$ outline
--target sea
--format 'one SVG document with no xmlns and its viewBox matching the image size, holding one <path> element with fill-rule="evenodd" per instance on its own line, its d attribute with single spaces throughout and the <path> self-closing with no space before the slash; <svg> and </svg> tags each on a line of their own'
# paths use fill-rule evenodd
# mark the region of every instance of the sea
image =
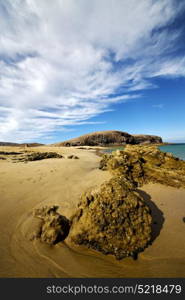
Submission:
<svg viewBox="0 0 185 300">
<path fill-rule="evenodd" d="M 168 152 L 173 154 L 174 156 L 179 158 L 183 160 L 185 160 L 185 144 L 168 144 L 170 145 L 165 145 L 159 146 L 159 149 L 164 152 Z M 121 150 L 125 149 L 124 148 L 124 146 L 119 146 L 121 147 L 113 147 L 103 150 L 104 153 L 110 153 L 118 149 Z"/>
<path fill-rule="evenodd" d="M 164 152 L 169 152 L 173 154 L 175 156 L 183 160 L 185 160 L 185 144 L 171 144 L 167 145 L 159 146 L 159 149 Z"/>
</svg>

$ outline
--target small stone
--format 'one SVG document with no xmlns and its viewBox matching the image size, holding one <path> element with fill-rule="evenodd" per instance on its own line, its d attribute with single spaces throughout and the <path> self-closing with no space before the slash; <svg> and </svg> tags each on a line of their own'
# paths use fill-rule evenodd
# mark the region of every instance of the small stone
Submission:
<svg viewBox="0 0 185 300">
<path fill-rule="evenodd" d="M 64 240 L 67 236 L 69 232 L 70 226 L 70 222 L 65 216 L 61 215 L 57 212 L 58 208 L 58 206 L 46 207 L 48 206 L 34 210 L 34 216 L 42 220 L 42 221 L 39 233 L 40 240 L 50 245 L 53 245 L 59 242 Z"/>
<path fill-rule="evenodd" d="M 70 155 L 66 158 L 71 159 L 79 159 L 79 157 L 74 155 Z"/>
</svg>

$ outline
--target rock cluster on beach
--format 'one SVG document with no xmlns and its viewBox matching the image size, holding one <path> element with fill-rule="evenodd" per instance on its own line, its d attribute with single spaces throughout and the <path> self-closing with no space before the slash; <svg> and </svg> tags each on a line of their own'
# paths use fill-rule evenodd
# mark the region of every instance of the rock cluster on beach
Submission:
<svg viewBox="0 0 185 300">
<path fill-rule="evenodd" d="M 131 255 L 135 259 L 138 253 L 142 251 L 151 243 L 152 231 L 152 217 L 150 209 L 141 195 L 137 191 L 137 187 L 150 182 L 159 183 L 175 187 L 185 187 L 185 162 L 168 153 L 163 153 L 155 146 L 141 146 L 128 146 L 122 151 L 118 150 L 110 154 L 103 154 L 100 163 L 100 170 L 108 170 L 112 173 L 112 177 L 109 181 L 104 183 L 98 188 L 87 191 L 82 195 L 76 212 L 73 216 L 70 221 L 57 213 L 55 208 L 44 208 L 36 211 L 35 216 L 41 218 L 43 222 L 39 234 L 41 241 L 54 244 L 68 236 L 68 240 L 73 243 L 91 248 L 106 254 L 113 254 L 118 260 Z M 64 229 L 67 225 L 67 230 L 64 235 Z"/>
<path fill-rule="evenodd" d="M 29 162 L 41 160 L 53 158 L 65 158 L 63 155 L 59 154 L 55 152 L 29 152 L 31 151 L 14 152 L 0 151 L 0 155 L 4 155 L 1 157 L 0 156 L 0 160 L 6 160 L 7 155 L 9 159 L 9 160 L 15 162 Z M 70 155 L 66 157 L 66 158 L 71 159 L 79 159 L 79 157 L 75 155 Z"/>
<path fill-rule="evenodd" d="M 4 142 L 0 142 L 0 146 L 4 146 L 15 147 L 37 147 L 42 146 L 45 144 L 37 143 L 24 143 L 20 144 L 20 143 Z"/>
<path fill-rule="evenodd" d="M 125 178 L 136 185 L 142 186 L 145 183 L 153 182 L 154 183 L 159 183 L 179 188 L 180 187 L 185 187 L 185 161 L 183 161 L 169 153 L 162 152 L 155 146 L 133 146 L 127 145 L 123 152 L 118 150 L 109 155 L 104 154 L 100 163 L 100 169 L 105 170 L 109 170 L 112 174 L 117 175 L 124 175 Z"/>
<path fill-rule="evenodd" d="M 55 152 L 35 152 L 25 155 L 22 160 L 27 161 L 34 161 L 46 159 L 53 158 L 63 158 L 63 156 Z"/>
<path fill-rule="evenodd" d="M 157 136 L 149 135 L 132 135 L 126 132 L 118 131 L 112 130 L 114 131 L 105 131 L 95 132 L 83 135 L 79 137 L 59 143 L 53 145 L 58 146 L 102 146 L 115 145 L 136 144 L 143 144 L 158 143 L 162 143 L 162 138 Z"/>
<path fill-rule="evenodd" d="M 75 155 L 70 155 L 66 158 L 71 159 L 79 159 L 79 157 Z"/>
</svg>

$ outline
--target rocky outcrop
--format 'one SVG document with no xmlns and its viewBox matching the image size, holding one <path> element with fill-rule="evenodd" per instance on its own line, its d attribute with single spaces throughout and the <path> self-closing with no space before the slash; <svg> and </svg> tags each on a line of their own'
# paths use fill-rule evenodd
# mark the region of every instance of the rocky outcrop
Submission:
<svg viewBox="0 0 185 300">
<path fill-rule="evenodd" d="M 12 146 L 10 147 L 15 146 L 19 146 L 19 144 L 18 143 L 4 142 L 0 142 L 0 146 Z"/>
<path fill-rule="evenodd" d="M 66 157 L 69 159 L 79 159 L 79 157 L 75 155 L 70 155 Z"/>
<path fill-rule="evenodd" d="M 101 132 L 96 132 L 88 134 L 60 143 L 54 144 L 56 146 L 99 146 L 120 145 L 131 144 L 148 143 L 160 143 L 163 141 L 160 137 L 148 135 L 132 135 L 125 132 L 119 131 L 99 131 Z"/>
<path fill-rule="evenodd" d="M 132 135 L 134 138 L 135 143 L 133 144 L 159 144 L 163 142 L 161 137 L 153 135 Z"/>
<path fill-rule="evenodd" d="M 109 170 L 112 174 L 117 175 L 122 175 L 136 186 L 139 185 L 141 186 L 145 183 L 153 182 L 155 183 L 159 183 L 175 187 L 185 187 L 185 161 L 183 161 L 169 153 L 162 152 L 155 146 L 133 146 L 127 145 L 123 151 L 118 150 L 114 152 L 110 155 L 104 154 L 100 163 L 100 169 L 105 170 Z"/>
<path fill-rule="evenodd" d="M 127 256 L 137 257 L 137 253 L 143 250 L 147 246 L 151 239 L 151 227 L 152 219 L 149 207 L 145 204 L 143 200 L 136 191 L 132 183 L 126 180 L 124 176 L 117 176 L 101 186 L 100 190 L 88 192 L 82 195 L 78 210 L 72 220 L 72 226 L 69 237 L 74 243 L 92 248 L 106 254 L 113 254 L 117 259 L 121 259 Z"/>
<path fill-rule="evenodd" d="M 18 152 L 14 152 L 0 151 L 0 155 L 3 155 L 0 159 L 5 160 L 8 158 L 8 161 L 12 161 L 16 163 L 19 162 L 28 162 L 41 160 L 53 158 L 58 158 L 60 159 L 65 158 L 74 160 L 78 160 L 79 158 L 79 157 L 73 154 L 69 155 L 65 157 L 62 155 L 55 152 L 36 152 L 30 151 L 24 150 L 26 151 Z"/>
<path fill-rule="evenodd" d="M 78 210 L 72 220 L 72 225 L 70 233 L 70 238 L 74 243 L 95 249 L 105 254 L 113 254 L 118 259 L 128 256 L 136 257 L 138 253 L 144 249 L 151 241 L 152 216 L 149 208 L 135 188 L 149 182 L 159 183 L 175 187 L 185 187 L 185 162 L 175 157 L 171 154 L 162 152 L 155 146 L 133 146 L 127 145 L 123 151 L 118 150 L 110 154 L 103 155 L 100 164 L 100 169 L 105 170 L 109 170 L 113 176 L 110 181 L 102 185 L 98 191 L 91 191 L 84 194 L 81 199 Z"/>
<path fill-rule="evenodd" d="M 58 206 L 46 207 L 48 206 L 34 210 L 34 217 L 39 218 L 41 221 L 38 226 L 37 230 L 32 238 L 39 238 L 41 241 L 46 243 L 50 245 L 53 245 L 64 240 L 67 236 L 69 232 L 70 226 L 70 222 L 65 216 L 61 215 L 57 212 L 58 208 Z"/>
</svg>

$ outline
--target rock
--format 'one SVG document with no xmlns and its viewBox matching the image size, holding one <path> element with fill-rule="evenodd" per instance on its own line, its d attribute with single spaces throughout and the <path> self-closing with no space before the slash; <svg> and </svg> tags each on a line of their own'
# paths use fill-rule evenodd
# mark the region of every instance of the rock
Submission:
<svg viewBox="0 0 185 300">
<path fill-rule="evenodd" d="M 63 158 L 63 156 L 58 154 L 59 153 L 53 152 L 34 152 L 32 153 L 27 155 L 25 159 L 27 161 L 33 161 L 45 159 L 52 158 Z"/>
<path fill-rule="evenodd" d="M 21 152 L 16 152 L 8 151 L 10 152 L 4 151 L 0 151 L 0 155 L 19 155 L 23 153 Z"/>
<path fill-rule="evenodd" d="M 55 152 L 35 152 L 27 153 L 26 151 L 23 153 L 21 153 L 22 155 L 18 157 L 15 156 L 13 159 L 15 161 L 25 162 L 41 160 L 45 159 L 54 158 L 64 158 L 63 156 Z"/>
<path fill-rule="evenodd" d="M 71 159 L 79 159 L 79 157 L 74 155 L 70 155 L 66 158 Z"/>
<path fill-rule="evenodd" d="M 110 155 L 104 154 L 101 159 L 99 168 L 103 170 L 109 170 L 112 174 L 117 175 L 124 175 L 125 178 L 130 181 L 136 186 L 141 186 L 145 183 L 151 182 L 155 183 L 159 183 L 175 187 L 185 187 L 185 161 L 183 161 L 164 152 L 162 152 L 155 146 L 135 146 L 127 145 L 123 151 L 115 152 Z"/>
<path fill-rule="evenodd" d="M 46 243 L 50 245 L 53 245 L 59 242 L 64 240 L 67 236 L 69 232 L 70 226 L 70 222 L 65 216 L 61 215 L 57 212 L 58 208 L 57 206 L 47 207 L 47 206 L 42 208 L 34 210 L 34 216 L 42 220 L 41 224 L 39 229 L 37 229 L 36 236 L 38 239 L 39 237 L 41 241 Z"/>
<path fill-rule="evenodd" d="M 104 254 L 113 254 L 117 259 L 121 259 L 127 256 L 132 256 L 135 258 L 137 253 L 143 250 L 150 243 L 151 237 L 151 229 L 152 219 L 149 207 L 145 204 L 143 200 L 135 190 L 133 184 L 125 179 L 124 176 L 118 176 L 112 178 L 110 181 L 102 185 L 98 191 L 91 191 L 82 195 L 77 212 L 72 219 L 72 225 L 69 236 L 72 242 L 92 248 L 101 252 Z"/>
<path fill-rule="evenodd" d="M 20 147 L 24 146 L 31 147 L 43 146 L 45 144 L 37 143 L 23 143 L 23 144 L 8 142 L 0 142 L 0 146 L 8 146 L 12 147 L 16 146 L 14 147 L 18 147 L 22 146 Z"/>
<path fill-rule="evenodd" d="M 162 143 L 162 138 L 157 136 L 145 135 L 132 135 L 126 132 L 118 131 L 113 131 L 115 130 L 111 131 L 103 131 L 90 133 L 67 141 L 55 144 L 53 145 L 56 146 L 99 146 L 120 145 L 131 144 L 148 143 Z"/>
</svg>

